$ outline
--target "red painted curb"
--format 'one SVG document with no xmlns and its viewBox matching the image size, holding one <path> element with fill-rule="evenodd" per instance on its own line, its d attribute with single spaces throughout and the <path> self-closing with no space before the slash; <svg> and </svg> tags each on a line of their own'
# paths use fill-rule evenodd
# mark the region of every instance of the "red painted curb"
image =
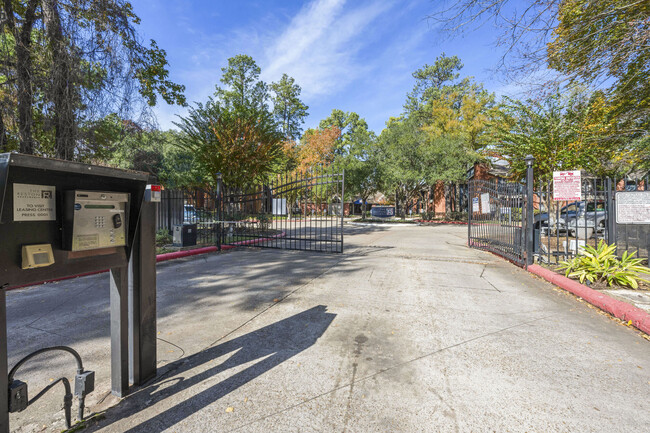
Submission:
<svg viewBox="0 0 650 433">
<path fill-rule="evenodd" d="M 568 291 L 603 310 L 626 322 L 631 321 L 633 326 L 649 335 L 650 333 L 650 314 L 641 309 L 622 301 L 613 298 L 605 294 L 592 289 L 576 281 L 570 279 L 538 265 L 529 265 L 528 271 L 539 276 L 563 289 Z"/>
<path fill-rule="evenodd" d="M 168 253 L 160 254 L 156 256 L 156 262 L 161 262 L 175 259 L 218 251 L 217 246 L 211 246 L 189 250 L 172 252 Z M 10 290 L 27 287 L 39 285 L 47 283 L 62 281 L 75 278 L 100 274 L 110 271 L 107 269 L 103 270 L 95 271 L 76 275 L 58 278 L 24 285 L 8 287 L 6 290 Z M 232 244 L 222 245 L 221 249 L 224 250 L 233 249 L 239 246 L 249 245 L 286 236 L 286 232 L 282 232 L 279 234 L 268 238 L 256 239 L 245 241 L 236 242 Z"/>
</svg>

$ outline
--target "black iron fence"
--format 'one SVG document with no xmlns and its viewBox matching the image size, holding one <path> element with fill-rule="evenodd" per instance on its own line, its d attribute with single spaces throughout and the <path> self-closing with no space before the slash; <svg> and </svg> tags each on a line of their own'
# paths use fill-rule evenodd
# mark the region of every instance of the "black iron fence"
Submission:
<svg viewBox="0 0 650 433">
<path fill-rule="evenodd" d="M 524 185 L 518 183 L 493 180 L 472 180 L 469 184 L 469 219 L 468 234 L 470 247 L 496 252 L 518 264 L 523 264 L 525 256 L 524 222 L 525 218 L 524 199 Z"/>
<path fill-rule="evenodd" d="M 343 252 L 343 207 L 342 203 L 344 174 L 325 170 L 311 171 L 307 173 L 287 173 L 273 177 L 265 184 L 244 189 L 220 185 L 216 189 L 164 190 L 158 210 L 157 227 L 159 233 L 173 235 L 184 234 L 191 238 L 190 245 L 211 246 L 234 245 L 330 252 Z M 185 241 L 179 244 L 186 247 Z"/>
<path fill-rule="evenodd" d="M 468 242 L 471 247 L 492 251 L 520 264 L 532 264 L 536 258 L 539 263 L 555 264 L 578 255 L 586 245 L 597 246 L 601 240 L 609 244 L 616 243 L 619 256 L 625 251 L 638 257 L 648 259 L 650 252 L 650 195 L 648 175 L 619 179 L 590 177 L 582 172 L 575 199 L 558 201 L 554 197 L 553 180 L 534 180 L 531 166 L 529 173 L 529 182 L 521 183 L 498 180 L 470 180 L 468 202 L 469 214 Z M 617 204 L 620 213 L 617 217 Z"/>
</svg>

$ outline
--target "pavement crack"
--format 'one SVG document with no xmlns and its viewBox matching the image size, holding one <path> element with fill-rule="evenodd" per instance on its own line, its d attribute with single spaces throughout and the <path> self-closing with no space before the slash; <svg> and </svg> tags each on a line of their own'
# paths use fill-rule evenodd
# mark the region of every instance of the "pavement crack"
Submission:
<svg viewBox="0 0 650 433">
<path fill-rule="evenodd" d="M 25 326 L 29 327 L 40 320 L 56 311 L 60 307 L 65 304 L 71 302 L 65 296 L 62 301 L 51 308 L 45 313 L 41 315 L 27 325 Z M 80 297 L 84 293 L 94 287 L 98 284 L 90 284 L 81 290 L 73 296 Z M 48 332 L 49 331 L 40 330 L 44 332 Z M 33 329 L 38 329 L 37 327 Z M 57 335 L 59 334 L 54 334 Z"/>
<path fill-rule="evenodd" d="M 27 328 L 39 331 L 52 335 L 62 338 L 64 338 L 64 336 L 62 335 L 48 330 L 42 329 L 32 325 L 33 324 L 29 324 L 25 326 Z"/>
<path fill-rule="evenodd" d="M 184 357 L 185 355 L 185 350 L 181 347 L 169 341 L 159 337 L 157 337 L 157 339 L 170 345 L 174 347 L 175 347 L 181 351 L 181 354 L 178 359 L 180 359 Z"/>
<path fill-rule="evenodd" d="M 480 275 L 480 278 L 487 282 L 488 284 L 498 292 L 501 293 L 502 291 L 500 290 L 493 284 L 484 276 L 484 273 L 487 267 L 487 263 L 486 265 L 484 265 Z"/>
</svg>

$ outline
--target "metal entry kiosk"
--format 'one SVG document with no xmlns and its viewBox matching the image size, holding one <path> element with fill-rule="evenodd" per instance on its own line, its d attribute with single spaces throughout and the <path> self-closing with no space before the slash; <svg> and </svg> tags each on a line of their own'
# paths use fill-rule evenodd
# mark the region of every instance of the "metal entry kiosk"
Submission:
<svg viewBox="0 0 650 433">
<path fill-rule="evenodd" d="M 110 269 L 111 369 L 112 390 L 115 395 L 124 396 L 128 392 L 129 378 L 138 385 L 156 374 L 155 242 L 155 204 L 144 200 L 148 174 L 18 154 L 0 154 L 0 433 L 9 432 L 8 399 L 8 366 L 5 292 L 8 288 L 91 272 Z M 132 284 L 129 288 L 129 261 L 131 257 Z"/>
</svg>

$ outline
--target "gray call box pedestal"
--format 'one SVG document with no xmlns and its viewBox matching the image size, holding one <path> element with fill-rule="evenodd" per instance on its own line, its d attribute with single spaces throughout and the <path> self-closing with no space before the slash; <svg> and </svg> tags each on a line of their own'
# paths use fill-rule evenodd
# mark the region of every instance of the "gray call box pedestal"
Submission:
<svg viewBox="0 0 650 433">
<path fill-rule="evenodd" d="M 120 397 L 127 394 L 130 380 L 136 385 L 156 375 L 156 344 L 155 203 L 144 200 L 148 175 L 143 173 L 17 154 L 0 154 L 0 258 L 0 433 L 8 432 L 8 374 L 5 290 L 12 287 L 95 271 L 110 269 L 111 363 L 112 392 Z"/>
</svg>

